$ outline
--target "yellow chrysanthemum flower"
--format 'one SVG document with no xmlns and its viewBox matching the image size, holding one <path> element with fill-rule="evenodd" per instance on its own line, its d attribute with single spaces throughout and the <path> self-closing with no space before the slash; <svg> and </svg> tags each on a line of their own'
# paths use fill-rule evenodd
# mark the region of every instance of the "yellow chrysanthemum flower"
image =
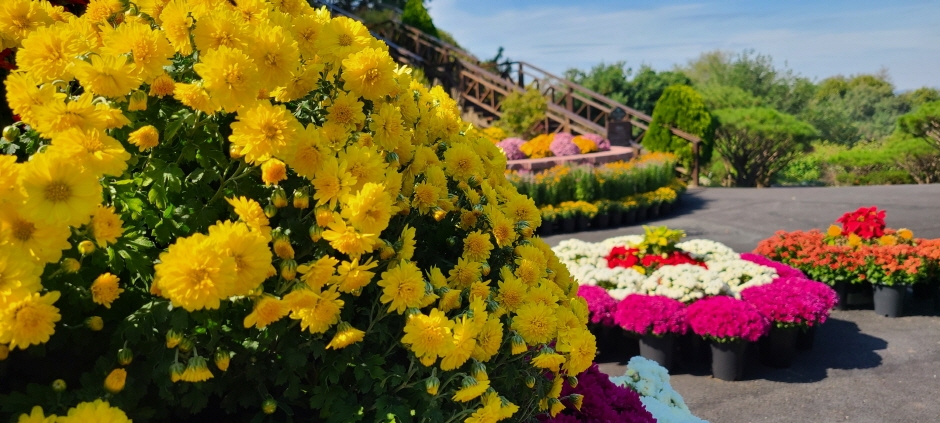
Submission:
<svg viewBox="0 0 940 423">
<path fill-rule="evenodd" d="M 21 71 L 10 73 L 5 81 L 7 103 L 12 110 L 14 114 L 19 115 L 22 121 L 33 126 L 37 125 L 35 110 L 45 105 L 53 102 L 57 100 L 64 102 L 65 94 L 58 93 L 53 84 L 45 84 L 38 88 L 39 83 L 30 74 Z"/>
<path fill-rule="evenodd" d="M 21 414 L 18 419 L 16 423 L 55 423 L 57 416 L 53 414 L 54 415 L 45 416 L 43 410 L 40 406 L 34 406 L 31 411 L 29 415 L 25 414 Z"/>
<path fill-rule="evenodd" d="M 374 132 L 374 142 L 386 150 L 392 151 L 398 148 L 405 134 L 401 114 L 397 108 L 390 104 L 386 103 L 379 106 L 377 111 L 374 111 L 370 116 L 372 121 L 369 126 L 369 129 Z"/>
<path fill-rule="evenodd" d="M 164 73 L 155 78 L 150 84 L 150 89 L 148 93 L 151 96 L 161 98 L 168 95 L 173 95 L 175 90 L 175 82 L 168 74 Z"/>
<path fill-rule="evenodd" d="M 518 238 L 518 234 L 515 230 L 515 226 L 512 220 L 508 218 L 501 212 L 491 207 L 487 213 L 490 222 L 491 230 L 498 246 L 503 247 L 510 245 Z"/>
<path fill-rule="evenodd" d="M 220 301 L 231 296 L 237 283 L 236 276 L 237 265 L 234 258 L 228 254 L 208 236 L 196 233 L 192 236 L 178 239 L 166 252 L 160 254 L 160 263 L 155 265 L 155 279 L 162 296 L 170 300 L 175 306 L 183 308 L 190 312 L 203 309 L 217 309 L 220 305 Z"/>
<path fill-rule="evenodd" d="M 414 185 L 414 192 L 411 206 L 417 209 L 422 214 L 428 214 L 436 207 L 441 198 L 446 192 L 445 187 L 438 186 L 427 182 L 422 182 Z"/>
<path fill-rule="evenodd" d="M 73 161 L 68 157 L 45 153 L 33 155 L 31 160 L 24 165 L 20 175 L 20 180 L 27 197 L 22 207 L 22 213 L 29 216 L 38 222 L 53 225 L 62 225 L 79 226 L 89 221 L 101 199 L 101 187 L 96 177 L 83 169 L 79 163 Z"/>
<path fill-rule="evenodd" d="M 447 371 L 456 369 L 463 365 L 469 359 L 476 347 L 476 336 L 479 332 L 471 319 L 464 315 L 455 322 L 453 331 L 454 347 L 441 361 L 441 370 Z"/>
<path fill-rule="evenodd" d="M 288 165 L 299 175 L 303 176 L 309 180 L 313 180 L 317 171 L 320 167 L 326 155 L 321 149 L 321 145 L 319 128 L 312 124 L 308 124 L 304 130 L 298 132 L 292 143 L 288 146 L 288 150 L 284 155 L 284 162 Z"/>
<path fill-rule="evenodd" d="M 290 310 L 288 304 L 284 301 L 270 295 L 263 295 L 260 299 L 255 302 L 253 310 L 249 315 L 245 317 L 243 324 L 245 328 L 249 328 L 255 325 L 258 329 L 262 329 L 286 316 Z"/>
<path fill-rule="evenodd" d="M 191 55 L 193 51 L 190 31 L 193 25 L 193 20 L 189 15 L 187 8 L 186 0 L 173 0 L 166 4 L 166 5 L 158 15 L 165 34 L 170 43 L 177 52 L 185 56 Z"/>
<path fill-rule="evenodd" d="M 490 234 L 479 231 L 474 231 L 466 236 L 463 243 L 463 256 L 472 261 L 484 261 L 488 259 L 493 248 L 493 245 L 490 241 Z"/>
<path fill-rule="evenodd" d="M 359 291 L 370 283 L 375 275 L 371 270 L 378 266 L 377 262 L 371 260 L 371 259 L 361 264 L 359 258 L 354 258 L 350 261 L 345 261 L 341 263 L 337 269 L 336 285 L 339 292 L 357 294 Z"/>
<path fill-rule="evenodd" d="M 323 69 L 323 65 L 318 63 L 308 62 L 291 72 L 291 76 L 286 85 L 276 88 L 271 92 L 271 96 L 275 98 L 276 101 L 284 103 L 296 100 L 304 97 L 315 88 L 320 77 L 320 73 Z"/>
<path fill-rule="evenodd" d="M 381 183 L 385 181 L 387 164 L 377 150 L 373 147 L 354 145 L 350 145 L 345 150 L 340 152 L 338 156 L 338 161 L 347 163 L 347 168 L 349 172 L 355 180 L 351 188 L 353 192 L 360 190 L 368 183 Z"/>
<path fill-rule="evenodd" d="M 596 340 L 595 336 L 581 324 L 582 327 L 568 331 L 564 337 L 559 337 L 559 341 L 556 349 L 561 352 L 567 353 L 567 361 L 565 364 L 565 372 L 570 375 L 576 375 L 588 369 L 592 364 L 597 353 Z"/>
<path fill-rule="evenodd" d="M 452 400 L 460 402 L 467 402 L 476 398 L 483 394 L 489 388 L 490 382 L 489 380 L 483 380 L 481 381 L 477 381 L 469 386 L 466 386 L 456 391 L 452 399 Z"/>
<path fill-rule="evenodd" d="M 529 345 L 548 342 L 552 339 L 556 332 L 556 317 L 553 310 L 545 308 L 535 304 L 527 303 L 519 308 L 516 315 L 512 320 L 512 329 L 518 332 Z"/>
<path fill-rule="evenodd" d="M 363 112 L 363 103 L 359 101 L 357 96 L 340 91 L 335 99 L 333 99 L 330 105 L 326 107 L 328 121 L 349 127 L 354 128 L 361 124 L 365 121 L 365 115 Z"/>
<path fill-rule="evenodd" d="M 89 423 L 93 422 L 108 423 L 131 423 L 124 412 L 118 408 L 110 406 L 109 402 L 99 399 L 92 402 L 85 402 L 79 403 L 76 407 L 69 409 L 67 415 L 58 417 L 57 423 Z"/>
<path fill-rule="evenodd" d="M 322 238 L 330 242 L 331 246 L 341 253 L 349 255 L 351 257 L 358 257 L 365 253 L 372 252 L 379 241 L 378 234 L 361 232 L 351 225 L 349 225 L 341 218 L 336 218 L 323 233 Z"/>
<path fill-rule="evenodd" d="M 245 26 L 238 18 L 234 12 L 229 10 L 217 10 L 205 16 L 198 16 L 194 11 L 194 16 L 197 20 L 195 29 L 193 31 L 193 37 L 197 49 L 201 52 L 207 52 L 221 47 L 236 48 L 243 48 L 245 44 L 247 30 Z"/>
<path fill-rule="evenodd" d="M 502 280 L 498 284 L 499 288 L 498 293 L 495 299 L 500 306 L 510 312 L 514 312 L 525 303 L 527 296 L 528 286 L 520 280 L 514 276 L 508 267 L 504 267 L 501 271 L 501 276 Z"/>
<path fill-rule="evenodd" d="M 301 279 L 310 289 L 319 290 L 330 281 L 336 271 L 336 267 L 340 261 L 330 256 L 323 256 L 316 261 L 306 265 L 298 266 L 297 271 L 302 274 Z M 340 292 L 344 292 L 341 288 Z"/>
<path fill-rule="evenodd" d="M 104 39 L 104 45 L 101 49 L 102 53 L 116 55 L 129 54 L 132 59 L 136 76 L 145 82 L 149 82 L 158 76 L 164 73 L 164 67 L 172 64 L 170 59 L 174 56 L 175 51 L 162 31 L 151 29 L 150 25 L 140 22 L 125 22 L 114 30 L 105 34 Z"/>
<path fill-rule="evenodd" d="M 52 146 L 49 150 L 82 164 L 88 171 L 95 175 L 121 176 L 127 166 L 127 162 L 131 157 L 119 141 L 109 136 L 103 131 L 95 129 L 84 131 L 77 129 L 70 129 L 59 133 L 53 137 Z"/>
<path fill-rule="evenodd" d="M 119 296 L 119 295 L 125 291 L 119 287 L 119 278 L 111 273 L 104 273 L 96 278 L 90 288 L 92 295 L 92 300 L 97 304 L 104 305 L 105 307 L 110 309 L 111 305 Z"/>
<path fill-rule="evenodd" d="M 72 233 L 67 226 L 58 224 L 47 224 L 30 221 L 15 211 L 11 210 L 7 214 L 0 213 L 0 237 L 11 247 L 28 255 L 36 262 L 42 264 L 56 262 L 60 259 L 62 250 L 70 248 L 68 239 Z"/>
<path fill-rule="evenodd" d="M 241 196 L 243 197 L 227 198 L 227 202 L 234 208 L 234 211 L 241 221 L 248 225 L 252 230 L 260 232 L 264 236 L 266 240 L 270 240 L 271 236 L 271 228 L 269 225 L 269 221 L 259 203 L 254 200 Z"/>
<path fill-rule="evenodd" d="M 393 207 L 392 201 L 384 184 L 367 183 L 355 194 L 346 195 L 343 199 L 343 206 L 342 217 L 359 230 L 365 233 L 378 234 L 387 228 L 392 215 L 397 209 Z"/>
<path fill-rule="evenodd" d="M 235 264 L 235 282 L 229 295 L 244 295 L 257 288 L 275 271 L 272 265 L 272 254 L 266 237 L 258 231 L 251 231 L 246 223 L 239 222 L 223 221 L 209 227 L 209 237 L 216 246 L 232 258 Z"/>
<path fill-rule="evenodd" d="M 284 86 L 290 81 L 292 74 L 300 65 L 300 56 L 297 44 L 287 30 L 278 26 L 262 25 L 256 27 L 249 48 L 248 52 L 256 64 L 261 78 L 261 88 L 272 90 L 280 86 Z"/>
<path fill-rule="evenodd" d="M 301 330 L 308 330 L 312 334 L 322 333 L 338 322 L 344 301 L 339 299 L 339 294 L 334 288 L 318 292 L 305 288 L 301 288 L 290 293 L 284 297 L 284 301 L 289 303 L 291 319 L 300 320 Z"/>
<path fill-rule="evenodd" d="M 76 61 L 73 69 L 73 73 L 85 89 L 97 95 L 114 98 L 123 97 L 140 86 L 141 81 L 135 74 L 135 66 L 127 61 L 127 56 L 101 55 L 90 55 L 90 62 Z"/>
<path fill-rule="evenodd" d="M 394 78 L 395 64 L 387 52 L 371 48 L 365 48 L 354 53 L 342 61 L 343 67 L 342 77 L 345 82 L 344 88 L 350 90 L 368 100 L 376 101 L 384 98 L 395 89 L 396 83 Z"/>
<path fill-rule="evenodd" d="M 314 199 L 317 200 L 317 206 L 327 204 L 333 209 L 338 201 L 349 192 L 351 186 L 356 184 L 356 178 L 351 175 L 347 170 L 347 163 L 344 161 L 340 161 L 333 157 L 327 157 L 322 163 L 322 167 L 318 169 L 312 182 L 314 189 Z"/>
<path fill-rule="evenodd" d="M 317 54 L 329 61 L 341 61 L 348 56 L 369 46 L 372 38 L 368 30 L 361 22 L 342 16 L 338 16 L 330 20 L 328 24 L 323 27 L 322 31 L 314 42 Z"/>
<path fill-rule="evenodd" d="M 364 338 L 365 332 L 355 328 L 345 322 L 341 322 L 337 327 L 337 331 L 329 344 L 327 344 L 326 349 L 341 349 L 353 344 L 359 342 Z"/>
<path fill-rule="evenodd" d="M 73 76 L 71 72 L 74 58 L 86 53 L 86 45 L 81 35 L 66 26 L 58 25 L 38 28 L 30 33 L 22 42 L 22 47 L 17 51 L 16 62 L 20 70 L 28 73 L 40 83 L 51 82 L 58 79 L 65 80 L 71 80 Z"/>
<path fill-rule="evenodd" d="M 383 294 L 379 300 L 384 304 L 389 304 L 389 312 L 394 311 L 401 315 L 408 307 L 419 307 L 427 294 L 426 285 L 420 270 L 415 264 L 409 261 L 402 261 L 382 274 L 378 285 L 383 288 Z"/>
<path fill-rule="evenodd" d="M 43 6 L 38 2 L 27 0 L 9 0 L 0 7 L 0 39 L 5 39 L 11 43 L 10 47 L 15 47 L 32 32 L 41 27 L 51 25 L 53 21 Z"/>
<path fill-rule="evenodd" d="M 498 353 L 503 339 L 503 324 L 499 319 L 490 315 L 477 337 L 477 344 L 471 357 L 481 362 L 487 362 Z"/>
<path fill-rule="evenodd" d="M 159 132 L 153 125 L 146 125 L 130 133 L 127 140 L 132 144 L 138 147 L 139 151 L 143 152 L 144 151 L 155 147 L 159 145 Z"/>
<path fill-rule="evenodd" d="M 43 268 L 32 260 L 21 251 L 11 246 L 0 246 L 0 311 L 8 305 L 42 289 L 40 278 Z"/>
<path fill-rule="evenodd" d="M 300 16 L 295 16 L 292 22 L 291 30 L 293 37 L 298 42 L 298 49 L 300 53 L 305 60 L 311 60 L 318 54 L 318 49 L 316 46 L 317 41 L 324 31 L 325 22 L 314 15 L 302 15 Z"/>
<path fill-rule="evenodd" d="M 282 156 L 304 128 L 284 105 L 273 105 L 267 101 L 262 101 L 238 114 L 237 121 L 231 124 L 232 134 L 229 139 L 232 143 L 240 148 L 241 153 L 249 163 L 263 162 L 274 156 Z"/>
<path fill-rule="evenodd" d="M 92 0 L 88 3 L 84 16 L 85 18 L 94 23 L 107 24 L 109 19 L 123 10 L 123 6 L 121 0 Z"/>
<path fill-rule="evenodd" d="M 103 130 L 108 128 L 109 124 L 108 107 L 102 104 L 98 104 L 105 107 L 100 108 L 93 103 L 93 96 L 89 93 L 85 93 L 80 96 L 67 102 L 62 98 L 57 96 L 49 102 L 33 108 L 36 129 L 45 137 L 51 138 L 60 133 L 70 129 L 90 130 L 94 129 Z"/>
<path fill-rule="evenodd" d="M 59 299 L 60 295 L 59 291 L 53 291 L 46 294 L 32 293 L 25 296 L 18 301 L 8 304 L 5 310 L 0 313 L 0 344 L 7 344 L 11 348 L 25 349 L 32 345 L 37 345 L 47 342 L 55 330 L 55 323 L 61 319 L 59 309 L 52 305 Z"/>
<path fill-rule="evenodd" d="M 477 177 L 482 169 L 482 163 L 476 153 L 467 144 L 455 144 L 444 153 L 444 168 L 448 175 L 460 181 L 465 181 L 472 177 Z"/>
<path fill-rule="evenodd" d="M 414 254 L 416 243 L 415 237 L 416 233 L 416 228 L 406 225 L 403 229 L 399 239 L 400 244 L 400 248 L 398 252 L 398 258 L 404 260 L 411 260 Z M 440 270 L 436 268 L 432 268 L 432 273 L 435 269 L 439 275 L 440 274 Z M 432 278 L 432 283 L 434 283 L 433 276 Z M 443 275 L 440 276 L 443 280 Z"/>
<path fill-rule="evenodd" d="M 531 363 L 534 367 L 542 369 L 548 369 L 554 373 L 558 373 L 561 365 L 566 361 L 565 357 L 556 353 L 544 353 L 544 352 L 537 355 L 532 359 Z"/>
<path fill-rule="evenodd" d="M 462 257 L 457 260 L 459 262 L 448 272 L 448 282 L 451 288 L 460 289 L 469 288 L 473 282 L 478 282 L 481 278 L 481 266 L 479 262 L 470 261 Z"/>
<path fill-rule="evenodd" d="M 232 112 L 244 105 L 248 105 L 255 102 L 262 87 L 257 65 L 251 58 L 242 51 L 225 46 L 206 51 L 201 57 L 201 61 L 192 67 L 203 80 L 203 85 L 210 96 L 227 112 Z M 268 138 L 276 136 L 274 127 L 258 128 L 264 132 L 260 136 Z M 271 107 L 269 103 L 266 110 L 270 112 Z M 233 132 L 236 124 L 232 124 Z"/>
<path fill-rule="evenodd" d="M 105 379 L 104 384 L 105 389 L 112 394 L 116 394 L 123 390 L 126 382 L 127 372 L 125 369 L 119 368 L 111 371 Z"/>
<path fill-rule="evenodd" d="M 197 382 L 202 382 L 214 377 L 204 357 L 195 356 L 190 358 L 187 366 L 184 372 L 180 376 L 181 381 L 194 383 Z"/>
<path fill-rule="evenodd" d="M 287 168 L 283 161 L 273 158 L 267 160 L 261 165 L 262 175 L 262 181 L 267 185 L 277 185 L 278 183 L 287 179 Z"/>
<path fill-rule="evenodd" d="M 452 332 L 454 325 L 440 310 L 433 308 L 428 315 L 420 314 L 409 316 L 403 330 L 405 334 L 402 339 L 402 343 L 406 344 L 409 348 L 421 361 L 426 366 L 431 366 L 437 358 L 445 356 L 451 352 L 455 346 Z"/>
<path fill-rule="evenodd" d="M 175 83 L 172 90 L 173 97 L 188 107 L 194 110 L 200 111 L 207 114 L 212 114 L 220 109 L 219 103 L 210 97 L 208 93 L 201 83 L 188 84 L 186 83 Z"/>
</svg>

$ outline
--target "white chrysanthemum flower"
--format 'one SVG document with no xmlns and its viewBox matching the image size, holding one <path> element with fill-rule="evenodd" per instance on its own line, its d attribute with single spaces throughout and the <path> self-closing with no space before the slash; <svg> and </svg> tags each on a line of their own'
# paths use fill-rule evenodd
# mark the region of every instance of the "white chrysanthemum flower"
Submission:
<svg viewBox="0 0 940 423">
<path fill-rule="evenodd" d="M 736 297 L 740 298 L 740 292 L 746 288 L 768 284 L 778 277 L 778 275 L 775 269 L 757 264 L 746 260 L 737 259 L 735 260 L 721 261 L 709 263 L 709 269 L 718 274 L 721 280 L 727 284 L 729 290 L 727 293 Z"/>
<path fill-rule="evenodd" d="M 705 239 L 696 239 L 675 244 L 676 247 L 687 252 L 695 258 L 704 261 L 709 264 L 712 262 L 733 260 L 740 259 L 740 255 L 727 246 L 719 242 Z"/>
</svg>

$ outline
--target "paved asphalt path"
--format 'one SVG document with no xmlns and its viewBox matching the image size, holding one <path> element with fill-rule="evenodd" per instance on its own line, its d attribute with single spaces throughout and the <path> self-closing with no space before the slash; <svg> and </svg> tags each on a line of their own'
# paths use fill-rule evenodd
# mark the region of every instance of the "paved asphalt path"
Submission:
<svg viewBox="0 0 940 423">
<path fill-rule="evenodd" d="M 707 363 L 678 360 L 671 373 L 673 386 L 685 399 L 693 413 L 714 423 L 781 422 L 820 422 L 899 423 L 940 422 L 940 320 L 933 299 L 914 299 L 909 294 L 906 306 L 907 317 L 892 319 L 880 317 L 864 306 L 845 311 L 834 311 L 830 320 L 819 328 L 814 349 L 800 354 L 789 369 L 773 369 L 760 365 L 755 352 L 751 351 L 744 381 L 726 382 L 712 378 Z M 940 185 L 903 186 L 745 189 L 715 188 L 691 190 L 685 195 L 681 207 L 669 216 L 647 223 L 683 229 L 693 238 L 705 238 L 720 241 L 741 252 L 752 250 L 759 241 L 779 230 L 825 228 L 844 212 L 862 206 L 876 205 L 887 210 L 887 225 L 912 229 L 917 237 L 940 238 Z M 601 369 L 611 375 L 621 375 L 635 345 L 624 338 L 612 346 L 601 346 Z M 570 237 L 596 242 L 617 235 L 642 233 L 640 225 L 615 229 L 552 236 L 545 239 L 552 245 Z"/>
</svg>

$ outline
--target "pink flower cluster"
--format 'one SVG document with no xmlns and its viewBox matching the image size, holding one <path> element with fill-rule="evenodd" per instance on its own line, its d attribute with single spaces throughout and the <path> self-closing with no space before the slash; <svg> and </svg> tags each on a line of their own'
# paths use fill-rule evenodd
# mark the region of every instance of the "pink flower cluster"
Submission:
<svg viewBox="0 0 940 423">
<path fill-rule="evenodd" d="M 614 326 L 614 321 L 613 314 L 617 306 L 617 301 L 608 294 L 607 290 L 599 286 L 581 285 L 578 290 L 578 295 L 586 299 L 590 315 L 590 322 L 607 326 Z"/>
<path fill-rule="evenodd" d="M 770 259 L 762 255 L 750 253 L 742 253 L 740 256 L 742 260 L 750 261 L 756 264 L 768 267 L 775 269 L 779 278 L 800 278 L 807 279 L 807 276 L 802 271 L 782 263 Z"/>
<path fill-rule="evenodd" d="M 630 294 L 617 305 L 613 318 L 614 322 L 626 330 L 642 335 L 652 334 L 657 335 L 663 335 L 668 333 L 683 334 L 689 329 L 685 319 L 685 312 L 686 306 L 681 302 L 664 296 L 654 295 Z"/>
<path fill-rule="evenodd" d="M 555 156 L 569 156 L 581 154 L 580 148 L 572 141 L 574 136 L 569 133 L 556 133 L 554 136 L 549 148 Z"/>
<path fill-rule="evenodd" d="M 816 321 L 820 311 L 820 305 L 816 298 L 811 297 L 787 284 L 771 284 L 752 287 L 746 289 L 741 292 L 742 299 L 753 306 L 774 324 L 779 327 L 787 327 L 811 325 Z"/>
<path fill-rule="evenodd" d="M 582 136 L 594 142 L 597 146 L 599 151 L 609 151 L 611 147 L 610 141 L 600 135 L 594 134 L 583 134 Z"/>
<path fill-rule="evenodd" d="M 812 322 L 808 323 L 811 325 L 824 323 L 828 317 L 830 312 L 838 303 L 838 295 L 830 286 L 824 283 L 800 277 L 781 278 L 774 279 L 774 282 L 770 285 L 779 285 L 800 293 L 805 297 L 805 301 L 810 303 L 809 307 L 815 309 L 815 316 Z"/>
<path fill-rule="evenodd" d="M 742 339 L 753 342 L 769 331 L 770 321 L 752 305 L 741 300 L 726 296 L 713 296 L 695 302 L 686 308 L 686 320 L 694 333 L 701 336 L 725 340 Z"/>
<path fill-rule="evenodd" d="M 574 388 L 565 382 L 561 394 L 562 398 L 572 394 L 579 394 L 584 396 L 580 411 L 576 410 L 568 400 L 564 401 L 567 407 L 559 414 L 553 418 L 543 416 L 538 417 L 542 422 L 561 423 L 579 423 L 583 422 L 596 423 L 618 422 L 629 423 L 655 423 L 656 419 L 645 409 L 638 394 L 630 388 L 616 385 L 609 380 L 609 376 L 599 371 L 598 367 L 595 363 L 586 371 L 578 376 L 578 385 Z"/>
<path fill-rule="evenodd" d="M 525 159 L 526 156 L 519 147 L 527 141 L 520 138 L 507 138 L 496 144 L 504 153 L 508 160 L 516 160 Z"/>
</svg>

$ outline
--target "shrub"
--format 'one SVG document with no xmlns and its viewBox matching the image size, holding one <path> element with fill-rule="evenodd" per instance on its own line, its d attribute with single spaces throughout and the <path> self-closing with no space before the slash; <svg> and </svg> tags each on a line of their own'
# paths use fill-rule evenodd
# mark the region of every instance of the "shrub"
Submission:
<svg viewBox="0 0 940 423">
<path fill-rule="evenodd" d="M 674 127 L 702 138 L 703 142 L 700 148 L 699 163 L 707 163 L 711 156 L 713 128 L 712 123 L 712 118 L 705 106 L 702 96 L 691 87 L 686 85 L 674 85 L 667 88 L 657 102 L 652 115 L 652 121 L 642 141 L 643 146 L 651 151 L 671 152 L 677 155 L 682 166 L 690 166 L 692 158 L 692 144 L 685 139 L 677 137 L 670 132 L 670 128 Z"/>
<path fill-rule="evenodd" d="M 506 131 L 510 136 L 531 139 L 542 131 L 535 126 L 545 119 L 548 108 L 548 103 L 544 96 L 535 87 L 529 87 L 523 92 L 513 92 L 504 98 L 500 106 L 501 118 L 494 124 Z"/>
<path fill-rule="evenodd" d="M 145 16 L 134 17 L 121 2 L 97 2 L 99 9 L 65 23 L 42 20 L 18 45 L 19 70 L 6 79 L 10 104 L 23 121 L 0 157 L 0 352 L 6 360 L 0 394 L 3 416 L 16 416 L 38 405 L 48 414 L 82 413 L 67 421 L 169 421 L 375 421 L 415 415 L 434 421 L 463 420 L 494 413 L 524 421 L 539 413 L 538 402 L 559 399 L 553 381 L 568 380 L 590 367 L 596 348 L 587 327 L 588 310 L 568 272 L 542 240 L 531 237 L 541 220 L 536 205 L 505 181 L 505 158 L 488 139 L 465 136 L 458 106 L 441 88 L 413 84 L 406 67 L 395 66 L 384 44 L 370 37 L 362 24 L 298 2 L 256 3 L 264 10 L 240 36 L 239 48 L 206 46 L 202 28 L 244 26 L 243 17 L 226 1 L 205 9 L 193 8 L 196 47 L 190 45 L 191 20 L 181 2 L 171 2 L 161 13 L 162 28 Z M 551 347 L 565 362 L 560 368 L 535 367 L 534 355 Z M 301 27 L 321 35 L 316 44 L 293 41 Z M 352 34 L 353 44 L 339 43 L 339 36 Z M 74 110 L 73 119 L 60 119 L 62 110 Z"/>
<path fill-rule="evenodd" d="M 432 20 L 424 4 L 424 0 L 407 0 L 404 6 L 401 18 L 403 24 L 412 26 L 433 37 L 439 37 L 439 33 Z"/>
</svg>

